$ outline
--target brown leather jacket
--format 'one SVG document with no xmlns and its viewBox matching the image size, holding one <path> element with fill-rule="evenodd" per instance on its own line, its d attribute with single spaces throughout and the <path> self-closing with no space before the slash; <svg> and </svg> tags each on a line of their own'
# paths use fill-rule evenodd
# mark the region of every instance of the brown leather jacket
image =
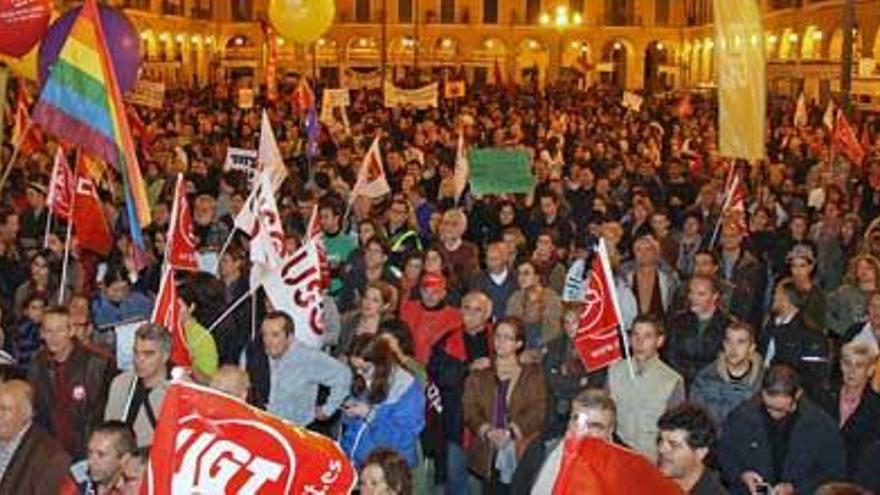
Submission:
<svg viewBox="0 0 880 495">
<path fill-rule="evenodd" d="M 33 424 L 24 435 L 0 481 L 0 495 L 52 495 L 57 494 L 67 476 L 70 465 L 70 458 L 58 442 Z"/>
<path fill-rule="evenodd" d="M 494 451 L 489 442 L 479 436 L 480 426 L 487 423 L 491 424 L 494 413 L 494 401 L 498 382 L 493 368 L 472 372 L 466 380 L 463 401 L 465 423 L 476 440 L 468 449 L 469 467 L 486 480 L 490 479 L 493 469 Z M 546 408 L 546 388 L 544 376 L 539 365 L 524 365 L 509 397 L 508 404 L 509 422 L 516 425 L 522 432 L 522 437 L 516 438 L 517 456 L 521 456 L 532 440 L 536 438 L 545 426 Z"/>
</svg>

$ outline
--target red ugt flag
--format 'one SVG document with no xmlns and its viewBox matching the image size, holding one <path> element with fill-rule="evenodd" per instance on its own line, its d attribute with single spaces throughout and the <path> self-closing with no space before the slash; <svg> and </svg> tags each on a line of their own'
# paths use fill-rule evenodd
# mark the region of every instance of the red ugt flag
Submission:
<svg viewBox="0 0 880 495">
<path fill-rule="evenodd" d="M 580 327 L 574 340 L 574 344 L 589 372 L 611 365 L 623 356 L 618 332 L 622 331 L 621 319 L 617 308 L 616 295 L 604 240 L 600 240 L 591 268 L 589 278 L 586 282 L 585 305 L 580 317 Z"/>
<path fill-rule="evenodd" d="M 75 177 L 68 163 L 63 149 L 59 146 L 56 154 L 47 197 L 46 204 L 54 216 L 65 219 L 69 219 L 72 214 L 73 204 L 73 199 L 75 192 Z"/>
<path fill-rule="evenodd" d="M 180 316 L 180 302 L 178 296 L 176 282 L 173 268 L 165 268 L 156 300 L 151 321 L 164 326 L 171 333 L 172 339 L 171 360 L 176 366 L 191 367 L 192 359 L 185 337 L 184 328 Z"/>
<path fill-rule="evenodd" d="M 357 481 L 354 468 L 338 445 L 330 439 L 295 426 L 230 396 L 197 385 L 174 382 L 167 391 L 155 433 L 147 473 L 140 487 L 140 495 L 201 494 L 246 494 L 277 495 L 300 494 L 349 494 Z"/>
<path fill-rule="evenodd" d="M 656 495 L 683 495 L 683 491 L 670 478 L 665 478 L 659 470 L 640 454 L 597 438 L 589 437 L 578 439 L 569 437 L 564 440 L 564 451 L 559 473 L 552 492 L 553 495 L 649 494 Z"/>
<path fill-rule="evenodd" d="M 174 202 L 167 240 L 168 262 L 172 268 L 181 270 L 194 271 L 199 271 L 196 249 L 196 240 L 193 230 L 192 218 L 186 196 L 185 183 L 182 174 L 178 174 L 175 190 Z"/>
<path fill-rule="evenodd" d="M 72 222 L 78 244 L 81 249 L 105 256 L 112 250 L 113 238 L 108 224 L 104 216 L 102 204 L 93 181 L 89 176 L 85 162 L 85 155 L 80 152 L 76 169 L 76 187 L 72 210 Z"/>
</svg>

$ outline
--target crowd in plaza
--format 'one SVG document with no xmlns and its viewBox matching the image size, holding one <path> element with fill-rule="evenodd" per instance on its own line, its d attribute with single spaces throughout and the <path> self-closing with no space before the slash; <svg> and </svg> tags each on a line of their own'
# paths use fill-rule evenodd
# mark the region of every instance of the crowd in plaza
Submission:
<svg viewBox="0 0 880 495">
<path fill-rule="evenodd" d="M 552 494 L 567 437 L 594 437 L 638 452 L 685 493 L 708 494 L 880 493 L 880 234 L 873 222 L 880 214 L 880 155 L 872 116 L 854 112 L 866 158 L 855 164 L 835 150 L 818 101 L 808 105 L 808 124 L 794 126 L 795 99 L 774 96 L 767 104 L 767 160 L 750 163 L 725 159 L 717 153 L 717 103 L 711 93 L 646 95 L 640 110 L 623 107 L 619 90 L 608 88 L 482 86 L 430 109 L 386 108 L 379 90 L 352 90 L 345 120 L 339 114 L 322 124 L 315 153 L 309 153 L 303 111 L 292 103 L 297 81 L 283 78 L 278 100 L 242 110 L 227 87 L 168 90 L 162 109 L 139 108 L 138 154 L 152 200 L 146 267 L 138 270 L 115 171 L 106 171 L 98 190 L 116 242 L 106 257 L 74 246 L 62 281 L 66 225 L 56 218 L 47 236 L 47 187 L 57 144 L 47 135 L 17 159 L 0 199 L 0 494 L 136 493 L 170 379 L 171 334 L 159 324 L 140 324 L 131 342 L 132 368 L 118 370 L 115 327 L 151 318 L 159 283 L 177 172 L 185 176 L 198 250 L 214 264 L 200 273 L 177 274 L 192 365 L 186 379 L 216 388 L 297 425 L 334 438 L 360 472 L 360 494 Z M 272 306 L 261 291 L 223 316 L 227 309 L 250 291 L 249 240 L 233 223 L 252 191 L 247 172 L 225 168 L 227 148 L 258 149 L 262 108 L 267 110 L 288 174 L 276 195 L 288 247 L 303 244 L 315 205 L 332 276 L 323 303 L 323 341 L 317 348 L 300 340 L 293 319 Z M 575 344 L 585 303 L 563 298 L 572 261 L 591 258 L 601 237 L 608 251 L 630 356 L 602 370 L 587 370 Z M 457 195 L 454 175 L 460 134 L 469 148 L 518 148 L 531 155 L 535 185 L 532 194 Z M 363 157 L 377 135 L 391 193 L 379 198 L 351 197 Z M 745 185 L 744 214 L 731 214 L 729 183 L 735 173 Z M 0 158 L 5 165 L 13 151 L 5 141 Z"/>
</svg>

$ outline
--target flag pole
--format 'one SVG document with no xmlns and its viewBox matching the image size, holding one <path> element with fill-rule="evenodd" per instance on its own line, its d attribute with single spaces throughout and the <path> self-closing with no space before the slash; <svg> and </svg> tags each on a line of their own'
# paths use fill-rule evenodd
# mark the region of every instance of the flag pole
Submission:
<svg viewBox="0 0 880 495">
<path fill-rule="evenodd" d="M 1 193 L 7 181 L 13 167 L 19 155 L 22 145 L 32 126 L 32 122 L 28 122 L 28 123 L 21 135 L 20 139 L 13 149 L 13 153 L 3 173 L 2 177 L 0 177 L 0 191 Z"/>
<path fill-rule="evenodd" d="M 73 194 L 71 201 L 70 215 L 67 222 L 62 267 L 61 281 L 59 291 L 59 305 L 63 304 L 65 293 L 65 288 L 67 281 L 67 276 L 69 260 L 72 229 L 76 199 L 76 194 Z M 78 167 L 81 160 L 77 159 L 77 165 L 75 166 L 74 173 L 75 183 L 78 183 Z M 77 153 L 82 153 L 78 148 Z M 51 218 L 51 208 L 49 214 Z"/>
<path fill-rule="evenodd" d="M 44 236 L 43 248 L 45 249 L 49 247 L 48 246 L 49 237 L 52 225 L 53 215 L 51 207 L 47 207 L 47 218 Z"/>
<path fill-rule="evenodd" d="M 208 333 L 212 333 L 220 323 L 228 317 L 234 310 L 255 293 L 259 285 L 255 288 L 250 288 L 246 293 L 241 296 L 220 315 L 207 329 Z"/>
</svg>

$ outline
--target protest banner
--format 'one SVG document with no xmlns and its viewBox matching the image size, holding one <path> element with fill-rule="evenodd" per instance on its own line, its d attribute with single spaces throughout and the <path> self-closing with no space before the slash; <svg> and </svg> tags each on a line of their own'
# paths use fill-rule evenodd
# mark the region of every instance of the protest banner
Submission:
<svg viewBox="0 0 880 495">
<path fill-rule="evenodd" d="M 251 174 L 256 172 L 257 160 L 258 152 L 254 150 L 239 148 L 229 147 L 224 165 L 224 171 L 229 170 L 239 170 L 247 172 Z"/>
<path fill-rule="evenodd" d="M 419 109 L 434 108 L 438 107 L 439 84 L 435 82 L 416 89 L 405 89 L 399 88 L 386 81 L 384 92 L 384 98 L 385 106 L 391 108 L 401 106 L 412 106 Z"/>
<path fill-rule="evenodd" d="M 644 100 L 643 96 L 627 91 L 623 93 L 622 105 L 628 109 L 636 112 L 640 111 L 642 105 Z"/>
<path fill-rule="evenodd" d="M 531 158 L 525 150 L 494 148 L 472 149 L 468 155 L 470 167 L 470 183 L 472 193 L 477 196 L 492 194 L 521 193 L 530 193 L 534 189 L 535 179 L 531 171 Z"/>
<path fill-rule="evenodd" d="M 164 100 L 165 91 L 165 87 L 164 83 L 138 79 L 133 90 L 127 95 L 127 99 L 131 104 L 157 109 L 162 108 Z"/>
</svg>

